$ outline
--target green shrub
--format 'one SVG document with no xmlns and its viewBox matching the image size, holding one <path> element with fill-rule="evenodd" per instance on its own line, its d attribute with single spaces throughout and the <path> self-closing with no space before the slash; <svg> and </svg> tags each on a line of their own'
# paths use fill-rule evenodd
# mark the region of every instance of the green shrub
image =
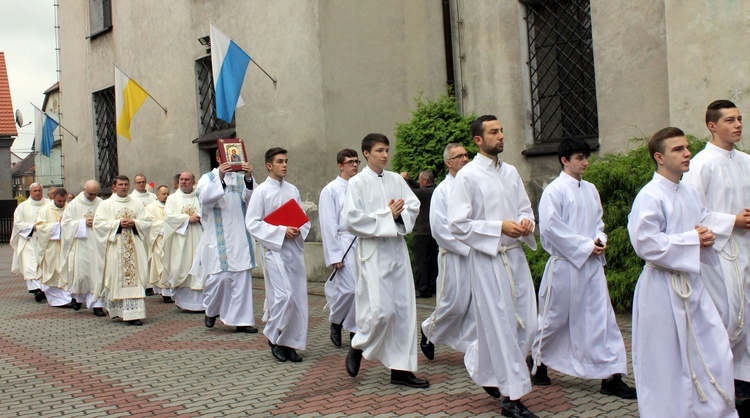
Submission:
<svg viewBox="0 0 750 418">
<path fill-rule="evenodd" d="M 392 163 L 395 172 L 408 172 L 412 178 L 417 178 L 419 172 L 427 169 L 432 170 L 438 180 L 444 178 L 447 173 L 447 168 L 443 160 L 443 152 L 446 145 L 453 142 L 462 143 L 471 156 L 477 153 L 477 148 L 470 135 L 470 125 L 476 119 L 476 115 L 463 116 L 459 111 L 454 97 L 447 93 L 442 95 L 435 101 L 424 98 L 422 93 L 414 99 L 417 105 L 409 122 L 397 124 L 395 134 L 396 139 L 395 152 Z"/>
</svg>

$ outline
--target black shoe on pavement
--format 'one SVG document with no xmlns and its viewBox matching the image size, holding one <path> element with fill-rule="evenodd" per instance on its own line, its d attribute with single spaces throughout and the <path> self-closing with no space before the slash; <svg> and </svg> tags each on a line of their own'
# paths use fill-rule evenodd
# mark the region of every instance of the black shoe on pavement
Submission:
<svg viewBox="0 0 750 418">
<path fill-rule="evenodd" d="M 219 316 L 215 316 L 211 317 L 207 315 L 205 315 L 204 322 L 206 327 L 211 328 L 215 325 L 216 320 L 218 317 Z"/>
<path fill-rule="evenodd" d="M 520 400 L 511 400 L 506 396 L 502 401 L 502 415 L 505 416 L 515 418 L 538 418 L 535 414 L 530 411 L 525 407 Z"/>
<path fill-rule="evenodd" d="M 541 386 L 547 386 L 551 385 L 551 380 L 548 376 L 547 366 L 542 363 L 537 368 L 536 373 L 531 376 L 531 380 L 534 385 Z"/>
<path fill-rule="evenodd" d="M 489 387 L 483 387 L 483 388 L 491 397 L 496 398 L 501 398 L 501 393 L 497 387 L 491 387 L 487 386 Z"/>
<path fill-rule="evenodd" d="M 254 334 L 258 332 L 257 328 L 253 326 L 237 326 L 235 332 L 238 333 L 247 333 Z M 213 318 L 214 320 L 215 322 L 215 318 Z"/>
<path fill-rule="evenodd" d="M 103 309 L 104 308 L 93 308 L 93 315 L 98 317 L 102 317 L 106 316 L 106 314 Z"/>
<path fill-rule="evenodd" d="M 145 295 L 148 296 L 153 296 L 155 294 L 153 288 L 147 288 L 145 292 Z"/>
<path fill-rule="evenodd" d="M 139 319 L 135 319 L 137 320 L 133 320 L 127 321 L 128 325 L 133 326 L 142 326 L 143 324 L 143 322 Z"/>
<path fill-rule="evenodd" d="M 174 300 L 169 296 L 162 296 L 164 304 L 165 303 L 174 303 Z"/>
<path fill-rule="evenodd" d="M 74 311 L 78 311 L 81 309 L 82 303 L 76 301 L 76 299 L 74 298 L 71 303 L 72 304 L 71 307 L 72 307 Z"/>
<path fill-rule="evenodd" d="M 636 389 L 629 386 L 623 382 L 620 374 L 615 374 L 612 378 L 603 380 L 600 391 L 601 394 L 615 396 L 625 399 L 637 399 L 637 394 Z"/>
<path fill-rule="evenodd" d="M 362 350 L 356 349 L 351 347 L 347 355 L 345 363 L 347 373 L 352 377 L 356 377 L 359 371 L 361 363 L 362 355 Z"/>
<path fill-rule="evenodd" d="M 283 347 L 285 350 L 287 359 L 293 362 L 300 362 L 302 361 L 302 357 L 298 355 L 298 354 L 295 349 L 288 347 Z"/>
<path fill-rule="evenodd" d="M 47 298 L 44 292 L 42 291 L 40 291 L 34 294 L 34 298 L 37 303 L 40 303 Z"/>
<path fill-rule="evenodd" d="M 423 331 L 420 326 L 421 337 L 420 346 L 421 350 L 427 359 L 431 360 L 435 359 L 434 358 L 434 350 L 435 348 L 433 343 L 429 341 Z"/>
<path fill-rule="evenodd" d="M 285 347 L 273 344 L 272 345 L 269 340 L 269 345 L 271 346 L 271 350 L 274 357 L 278 360 L 282 362 L 288 361 L 287 360 L 287 359 Z"/>
<path fill-rule="evenodd" d="M 339 324 L 331 323 L 330 330 L 330 338 L 334 345 L 338 347 L 341 347 L 342 343 L 342 335 L 341 337 L 342 329 L 342 324 Z"/>
<path fill-rule="evenodd" d="M 429 388 L 429 383 L 427 380 L 418 378 L 411 372 L 407 371 L 395 370 L 391 370 L 391 384 L 402 385 L 411 387 L 416 388 Z"/>
</svg>

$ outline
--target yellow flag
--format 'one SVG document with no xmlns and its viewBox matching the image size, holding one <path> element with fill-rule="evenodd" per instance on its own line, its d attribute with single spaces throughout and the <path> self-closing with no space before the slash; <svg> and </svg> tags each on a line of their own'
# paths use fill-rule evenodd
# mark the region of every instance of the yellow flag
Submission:
<svg viewBox="0 0 750 418">
<path fill-rule="evenodd" d="M 116 129 L 117 135 L 131 140 L 130 125 L 133 117 L 148 96 L 148 94 L 138 83 L 131 79 L 115 66 L 115 90 L 116 114 L 117 118 L 116 125 Z"/>
</svg>

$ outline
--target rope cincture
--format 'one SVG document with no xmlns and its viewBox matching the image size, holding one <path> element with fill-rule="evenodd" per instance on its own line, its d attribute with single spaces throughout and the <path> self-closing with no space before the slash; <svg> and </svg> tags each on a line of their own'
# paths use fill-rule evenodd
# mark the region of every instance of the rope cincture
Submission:
<svg viewBox="0 0 750 418">
<path fill-rule="evenodd" d="M 507 246 L 502 246 L 498 249 L 498 253 L 501 257 L 507 272 L 511 293 L 517 326 L 518 329 L 519 327 L 525 330 L 525 326 L 521 318 L 518 314 L 517 309 L 517 293 L 510 264 L 506 254 L 508 250 L 521 247 L 520 241 L 516 241 L 514 244 Z"/>
<path fill-rule="evenodd" d="M 551 297 L 554 268 L 555 262 L 559 260 L 566 260 L 563 257 L 551 255 L 548 268 L 550 273 L 549 274 L 547 292 L 545 299 L 545 306 L 543 312 L 540 336 L 536 359 L 534 362 L 531 373 L 535 374 L 537 370 L 538 366 L 542 364 L 541 356 L 541 352 L 546 325 L 549 306 Z"/>
<path fill-rule="evenodd" d="M 722 249 L 720 252 L 720 256 L 726 260 L 731 262 L 734 268 L 735 276 L 738 286 L 739 304 L 737 316 L 737 326 L 734 332 L 729 337 L 730 341 L 736 341 L 742 334 L 744 330 L 744 309 L 745 301 L 743 283 L 744 285 L 741 275 L 737 258 L 739 254 L 739 249 L 733 234 L 729 239 L 729 250 Z"/>
<path fill-rule="evenodd" d="M 431 320 L 427 335 L 426 335 L 428 343 L 431 342 L 431 336 L 434 329 L 440 303 L 443 293 L 444 284 L 446 275 L 447 261 L 447 249 L 439 248 L 438 262 L 439 266 L 439 273 L 437 281 L 436 308 L 433 312 L 430 317 Z"/>
<path fill-rule="evenodd" d="M 646 267 L 666 272 L 671 274 L 671 283 L 674 293 L 683 300 L 685 312 L 687 331 L 689 335 L 686 341 L 686 352 L 690 375 L 696 389 L 700 402 L 704 403 L 707 402 L 707 397 L 698 379 L 693 367 L 689 346 L 691 338 L 695 346 L 704 370 L 710 381 L 722 398 L 727 406 L 732 406 L 732 401 L 716 380 L 710 371 L 706 363 L 696 337 L 691 318 L 688 301 L 693 291 L 692 286 L 688 277 L 684 272 L 668 269 L 657 265 L 650 262 L 646 262 Z"/>
</svg>

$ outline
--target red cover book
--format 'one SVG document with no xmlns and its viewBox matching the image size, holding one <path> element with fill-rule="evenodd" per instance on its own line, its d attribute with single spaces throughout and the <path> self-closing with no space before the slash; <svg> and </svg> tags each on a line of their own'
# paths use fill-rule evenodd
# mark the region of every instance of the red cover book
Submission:
<svg viewBox="0 0 750 418">
<path fill-rule="evenodd" d="M 298 228 L 308 222 L 309 220 L 305 213 L 296 200 L 290 199 L 264 218 L 264 221 L 272 225 L 279 226 L 284 226 Z"/>
</svg>

